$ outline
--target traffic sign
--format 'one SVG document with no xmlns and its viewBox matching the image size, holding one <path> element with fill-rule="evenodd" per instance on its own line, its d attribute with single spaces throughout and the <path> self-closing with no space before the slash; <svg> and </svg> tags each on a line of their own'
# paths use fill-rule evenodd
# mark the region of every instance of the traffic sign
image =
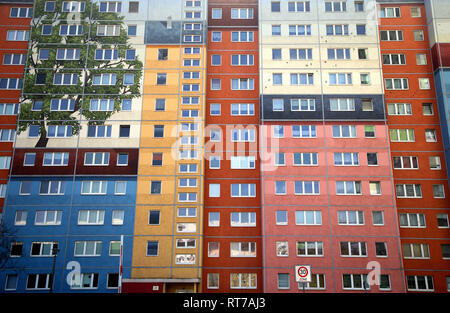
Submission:
<svg viewBox="0 0 450 313">
<path fill-rule="evenodd" d="M 309 282 L 307 283 L 311 282 L 311 269 L 309 265 L 298 265 L 296 266 L 295 267 L 295 272 L 296 282 L 305 282 L 303 283 Z"/>
</svg>

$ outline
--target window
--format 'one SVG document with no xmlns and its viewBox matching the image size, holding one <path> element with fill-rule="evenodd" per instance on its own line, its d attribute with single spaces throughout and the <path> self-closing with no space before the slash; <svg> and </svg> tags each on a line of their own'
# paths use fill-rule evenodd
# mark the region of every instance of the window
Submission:
<svg viewBox="0 0 450 313">
<path fill-rule="evenodd" d="M 188 43 L 195 42 L 201 42 L 201 36 L 199 35 L 184 35 L 184 42 Z M 200 24 L 192 24 L 194 28 L 194 25 L 202 25 Z M 185 24 L 185 27 L 189 25 L 192 25 L 190 24 Z"/>
<path fill-rule="evenodd" d="M 208 242 L 208 257 L 219 257 L 220 249 L 220 243 L 218 242 Z"/>
<path fill-rule="evenodd" d="M 196 239 L 192 239 L 188 238 L 184 239 L 185 238 L 181 239 L 177 239 L 176 242 L 176 248 L 195 248 L 196 246 Z"/>
<path fill-rule="evenodd" d="M 366 242 L 340 242 L 340 255 L 343 256 L 355 257 L 356 256 L 363 256 L 363 257 L 367 256 Z"/>
<path fill-rule="evenodd" d="M 256 185 L 254 184 L 231 184 L 231 197 L 255 197 L 256 195 Z"/>
<path fill-rule="evenodd" d="M 426 142 L 437 142 L 436 130 L 434 129 L 425 129 L 425 136 Z"/>
<path fill-rule="evenodd" d="M 18 274 L 7 274 L 6 278 L 5 291 L 8 290 L 15 290 L 17 289 L 18 279 Z"/>
<path fill-rule="evenodd" d="M 419 88 L 423 90 L 427 90 L 431 89 L 430 85 L 430 81 L 429 78 L 420 78 L 418 79 L 419 83 Z"/>
<path fill-rule="evenodd" d="M 84 158 L 84 165 L 91 166 L 104 166 L 109 165 L 109 161 L 110 153 L 108 152 L 86 152 Z"/>
<path fill-rule="evenodd" d="M 165 99 L 155 99 L 155 111 L 165 111 L 165 107 L 166 101 Z"/>
<path fill-rule="evenodd" d="M 10 103 L 0 103 L 0 115 L 16 115 L 18 111 L 18 104 Z"/>
<path fill-rule="evenodd" d="M 3 65 L 24 65 L 25 63 L 25 59 L 26 55 L 24 54 L 4 54 L 3 59 Z"/>
<path fill-rule="evenodd" d="M 254 212 L 231 212 L 230 215 L 230 225 L 233 227 L 256 227 L 256 213 Z"/>
<path fill-rule="evenodd" d="M 8 30 L 6 40 L 9 41 L 28 41 L 29 37 L 29 31 L 21 30 Z"/>
<path fill-rule="evenodd" d="M 209 168 L 212 169 L 220 169 L 220 160 L 221 160 L 220 156 L 210 156 L 209 163 Z"/>
<path fill-rule="evenodd" d="M 356 25 L 356 34 L 359 35 L 366 35 L 366 25 L 364 24 L 358 24 L 360 25 Z"/>
<path fill-rule="evenodd" d="M 339 195 L 360 195 L 362 194 L 361 187 L 361 182 L 359 181 L 336 181 L 336 194 Z"/>
<path fill-rule="evenodd" d="M 272 60 L 281 60 L 282 58 L 282 50 L 278 48 L 274 49 L 272 49 Z"/>
<path fill-rule="evenodd" d="M 1 78 L 0 81 L 0 89 L 15 90 L 21 89 L 22 87 L 22 79 L 14 78 Z"/>
<path fill-rule="evenodd" d="M 178 193 L 178 201 L 181 202 L 196 202 L 197 200 L 197 193 Z"/>
<path fill-rule="evenodd" d="M 233 129 L 231 130 L 232 142 L 254 142 L 255 140 L 255 129 Z"/>
<path fill-rule="evenodd" d="M 381 195 L 381 183 L 378 181 L 369 181 L 369 185 L 370 195 Z"/>
<path fill-rule="evenodd" d="M 102 12 L 121 12 L 121 2 L 105 1 L 104 2 L 100 2 L 100 6 L 99 11 Z"/>
<path fill-rule="evenodd" d="M 272 76 L 273 85 L 282 85 L 282 74 L 280 73 L 273 73 Z M 273 101 L 283 102 L 283 99 L 273 99 Z"/>
<path fill-rule="evenodd" d="M 361 1 L 355 1 L 354 3 L 355 7 L 355 11 L 358 12 L 364 12 L 364 2 L 363 0 Z"/>
<path fill-rule="evenodd" d="M 422 30 L 414 30 L 413 32 L 413 36 L 415 41 L 424 41 L 424 31 Z"/>
<path fill-rule="evenodd" d="M 231 115 L 234 116 L 247 116 L 254 115 L 254 104 L 252 103 L 232 103 L 231 106 Z"/>
<path fill-rule="evenodd" d="M 385 8 L 381 8 L 379 12 L 379 16 L 382 18 L 393 18 L 400 17 L 400 8 L 398 7 L 383 7 Z"/>
<path fill-rule="evenodd" d="M 412 108 L 410 103 L 388 103 L 387 106 L 389 115 L 412 115 Z"/>
<path fill-rule="evenodd" d="M 305 289 L 309 289 L 313 290 L 318 289 L 325 289 L 325 276 L 324 274 L 320 274 L 312 273 L 311 276 L 311 282 L 307 283 L 306 284 Z M 301 283 L 298 284 L 298 289 L 299 289 L 303 288 Z"/>
<path fill-rule="evenodd" d="M 360 60 L 364 60 L 368 59 L 368 49 L 366 48 L 359 48 L 358 51 L 358 59 Z"/>
<path fill-rule="evenodd" d="M 118 49 L 97 49 L 95 52 L 95 60 L 117 60 L 118 58 Z"/>
<path fill-rule="evenodd" d="M 11 162 L 11 157 L 9 156 L 0 156 L 0 170 L 3 169 L 9 169 Z"/>
<path fill-rule="evenodd" d="M 255 273 L 231 273 L 230 276 L 230 288 L 233 289 L 256 289 L 256 284 L 257 274 Z"/>
<path fill-rule="evenodd" d="M 275 194 L 278 195 L 285 195 L 286 193 L 286 181 L 275 181 Z"/>
<path fill-rule="evenodd" d="M 78 225 L 103 225 L 104 223 L 105 210 L 79 210 L 78 219 Z"/>
<path fill-rule="evenodd" d="M 274 165 L 279 166 L 285 166 L 285 153 L 283 152 L 276 153 L 275 151 L 274 156 Z"/>
<path fill-rule="evenodd" d="M 271 4 L 271 12 L 280 12 L 280 1 L 272 1 Z"/>
<path fill-rule="evenodd" d="M 120 125 L 119 130 L 119 138 L 129 138 L 130 136 L 130 125 Z"/>
<path fill-rule="evenodd" d="M 322 225 L 322 218 L 321 211 L 296 211 L 295 214 L 296 221 L 296 225 Z"/>
<path fill-rule="evenodd" d="M 383 65 L 405 65 L 406 63 L 406 58 L 405 54 L 383 54 L 382 57 Z"/>
<path fill-rule="evenodd" d="M 314 138 L 317 136 L 316 127 L 315 125 L 293 125 L 292 128 L 292 137 L 295 138 Z"/>
<path fill-rule="evenodd" d="M 288 220 L 287 211 L 276 211 L 276 225 L 286 225 L 288 224 Z"/>
<path fill-rule="evenodd" d="M 128 153 L 118 153 L 117 156 L 117 166 L 127 166 L 128 164 Z"/>
<path fill-rule="evenodd" d="M 411 13 L 411 17 L 416 18 L 421 17 L 421 8 L 419 7 L 411 7 L 410 11 Z"/>
<path fill-rule="evenodd" d="M 383 211 L 373 211 L 372 214 L 373 225 L 384 225 L 384 215 Z"/>
<path fill-rule="evenodd" d="M 35 164 L 36 153 L 25 153 L 24 158 L 24 166 L 34 166 Z"/>
<path fill-rule="evenodd" d="M 85 10 L 85 2 L 83 1 L 63 1 L 62 6 L 62 12 L 84 12 Z"/>
<path fill-rule="evenodd" d="M 288 12 L 310 12 L 310 1 L 289 1 L 288 4 Z"/>
<path fill-rule="evenodd" d="M 289 49 L 290 60 L 312 60 L 312 49 L 306 49 L 302 48 L 304 49 Z"/>
<path fill-rule="evenodd" d="M 221 79 L 211 79 L 211 90 L 221 90 Z"/>
<path fill-rule="evenodd" d="M 130 1 L 129 4 L 129 13 L 138 13 L 139 11 L 139 1 Z"/>
<path fill-rule="evenodd" d="M 419 53 L 417 54 L 416 55 L 416 64 L 419 65 L 426 65 L 427 63 L 427 58 L 426 54 L 423 54 Z"/>
<path fill-rule="evenodd" d="M 98 288 L 98 273 L 81 273 L 79 279 L 80 284 L 77 282 L 75 273 L 72 277 L 72 281 L 70 285 L 71 290 L 72 289 L 94 289 Z"/>
<path fill-rule="evenodd" d="M 329 36 L 338 36 L 349 35 L 349 31 L 348 26 L 347 24 L 343 25 L 344 24 L 337 24 L 335 25 L 326 25 L 326 34 Z"/>
<path fill-rule="evenodd" d="M 231 156 L 231 169 L 254 169 L 255 167 L 255 157 L 253 156 Z"/>
<path fill-rule="evenodd" d="M 272 36 L 281 36 L 281 25 L 272 25 Z"/>
<path fill-rule="evenodd" d="M 344 274 L 342 275 L 343 281 L 343 289 L 363 290 L 364 289 L 364 285 L 367 284 L 367 275 L 365 274 Z"/>
<path fill-rule="evenodd" d="M 74 256 L 99 256 L 101 255 L 102 243 L 101 241 L 75 241 L 75 247 Z"/>
<path fill-rule="evenodd" d="M 294 184 L 295 189 L 294 194 L 297 195 L 316 195 L 320 194 L 320 188 L 319 181 L 295 181 Z"/>
<path fill-rule="evenodd" d="M 419 184 L 396 184 L 395 186 L 397 197 L 398 198 L 421 198 L 422 196 L 421 185 Z"/>
<path fill-rule="evenodd" d="M 412 276 L 409 275 L 406 277 L 407 281 L 407 287 L 408 291 L 434 291 L 433 278 L 432 276 L 422 276 L 416 275 Z"/>
<path fill-rule="evenodd" d="M 110 138 L 111 136 L 111 130 L 112 126 L 110 125 L 100 125 L 96 126 L 88 126 L 88 132 L 87 137 L 90 138 Z"/>
<path fill-rule="evenodd" d="M 231 19 L 253 19 L 253 9 L 251 8 L 231 8 Z"/>
<path fill-rule="evenodd" d="M 323 256 L 323 242 L 319 242 L 315 241 L 309 242 L 298 241 L 296 242 L 297 252 L 297 256 Z"/>
<path fill-rule="evenodd" d="M 117 273 L 108 273 L 107 276 L 107 288 L 110 289 L 114 289 L 118 288 L 119 284 L 119 274 Z"/>
<path fill-rule="evenodd" d="M 22 226 L 26 225 L 27 215 L 28 212 L 26 211 L 19 210 L 17 211 L 16 211 L 14 223 L 15 226 Z"/>
<path fill-rule="evenodd" d="M 276 250 L 277 256 L 282 256 L 280 257 L 289 256 L 288 242 L 286 241 L 277 241 L 276 244 Z"/>
<path fill-rule="evenodd" d="M 441 164 L 440 157 L 438 156 L 431 156 L 430 155 L 429 160 L 430 169 L 435 170 L 440 170 L 441 168 Z"/>
<path fill-rule="evenodd" d="M 418 163 L 418 158 L 415 156 L 394 156 L 393 159 L 393 163 L 394 169 L 417 169 L 419 168 Z"/>
<path fill-rule="evenodd" d="M 98 75 L 94 75 L 93 78 L 92 84 L 95 85 L 115 85 L 117 80 L 116 75 L 117 74 L 100 74 Z"/>
<path fill-rule="evenodd" d="M 198 167 L 197 164 L 180 164 L 179 167 L 179 172 L 182 173 L 196 173 L 198 171 Z"/>
<path fill-rule="evenodd" d="M 429 248 L 428 244 L 414 243 L 403 243 L 402 246 L 403 257 L 405 258 L 416 259 L 426 259 L 430 258 L 429 249 Z"/>
<path fill-rule="evenodd" d="M 332 85 L 351 85 L 352 83 L 352 74 L 350 73 L 330 73 L 329 76 L 329 84 Z"/>
<path fill-rule="evenodd" d="M 131 61 L 135 60 L 136 56 L 136 50 L 134 49 L 129 49 L 125 51 L 125 58 L 127 61 Z"/>
<path fill-rule="evenodd" d="M 211 18 L 214 19 L 222 19 L 222 9 L 220 8 L 212 8 L 211 13 Z"/>
<path fill-rule="evenodd" d="M 160 211 L 158 210 L 150 210 L 149 213 L 149 220 L 148 224 L 151 225 L 159 225 L 160 223 Z"/>
<path fill-rule="evenodd" d="M 315 99 L 292 99 L 290 100 L 291 106 L 291 111 L 315 111 Z"/>
<path fill-rule="evenodd" d="M 425 215 L 422 213 L 400 213 L 399 215 L 399 219 L 400 227 L 405 228 L 422 228 L 426 227 L 425 219 Z"/>
<path fill-rule="evenodd" d="M 436 215 L 437 219 L 437 222 L 438 228 L 449 228 L 449 223 L 448 214 L 443 214 L 441 213 Z"/>
<path fill-rule="evenodd" d="M 253 42 L 254 38 L 254 32 L 238 31 L 233 31 L 231 34 L 231 41 L 234 42 Z"/>
<path fill-rule="evenodd" d="M 231 58 L 231 63 L 232 65 L 249 66 L 254 65 L 254 55 L 250 54 L 241 54 L 239 55 L 232 55 Z"/>
<path fill-rule="evenodd" d="M 120 25 L 98 25 L 97 28 L 97 36 L 102 36 L 100 37 L 107 36 L 119 36 L 120 34 Z"/>
<path fill-rule="evenodd" d="M 434 112 L 432 103 L 423 103 L 422 106 L 422 111 L 424 116 L 433 115 L 434 115 Z"/>
<path fill-rule="evenodd" d="M 50 36 L 52 33 L 52 25 L 50 24 L 45 24 L 41 26 L 43 27 L 42 28 L 41 35 L 46 36 Z"/>
<path fill-rule="evenodd" d="M 45 4 L 44 8 L 44 12 L 54 12 L 55 10 L 55 1 L 46 1 Z"/>
<path fill-rule="evenodd" d="M 390 134 L 390 138 L 391 142 L 415 142 L 414 129 L 390 129 L 389 132 Z"/>
<path fill-rule="evenodd" d="M 147 241 L 147 251 L 146 256 L 158 256 L 159 244 L 159 242 L 157 241 Z"/>
<path fill-rule="evenodd" d="M 161 181 L 151 181 L 150 194 L 154 195 L 155 194 L 161 194 Z"/>
<path fill-rule="evenodd" d="M 350 60 L 351 58 L 350 53 L 350 49 L 348 48 L 336 48 L 334 49 L 327 49 L 327 52 L 328 60 Z"/>
<path fill-rule="evenodd" d="M 359 155 L 358 153 L 346 152 L 335 152 L 334 155 L 334 165 L 337 166 L 359 166 Z"/>
<path fill-rule="evenodd" d="M 231 89 L 234 90 L 253 90 L 254 88 L 254 79 L 248 78 L 242 78 L 238 79 L 231 79 Z"/>
<path fill-rule="evenodd" d="M 105 195 L 106 193 L 107 185 L 107 181 L 82 181 L 81 188 L 81 194 L 84 195 Z"/>
<path fill-rule="evenodd" d="M 284 138 L 284 125 L 273 125 L 273 138 Z"/>
<path fill-rule="evenodd" d="M 290 76 L 290 84 L 293 85 L 313 85 L 314 83 L 314 74 L 312 73 L 291 73 Z"/>
<path fill-rule="evenodd" d="M 214 42 L 221 42 L 222 40 L 222 33 L 217 31 L 213 31 L 211 37 L 211 41 Z"/>
<path fill-rule="evenodd" d="M 124 210 L 113 210 L 112 213 L 112 225 L 122 225 L 124 220 Z"/>
<path fill-rule="evenodd" d="M 115 181 L 114 191 L 114 195 L 125 195 L 126 193 L 127 186 L 127 182 L 125 181 Z"/>
<path fill-rule="evenodd" d="M 30 18 L 32 17 L 33 9 L 31 8 L 27 8 L 21 7 L 23 8 L 16 7 L 12 7 L 10 10 L 10 17 L 13 18 Z"/>
<path fill-rule="evenodd" d="M 387 248 L 387 243 L 385 242 L 375 242 L 375 253 L 377 257 L 386 257 L 388 255 Z"/>
<path fill-rule="evenodd" d="M 42 195 L 64 195 L 65 191 L 65 182 L 63 181 L 41 181 L 40 184 L 39 194 Z"/>
<path fill-rule="evenodd" d="M 445 198 L 444 184 L 433 184 L 433 197 L 436 198 Z"/>
<path fill-rule="evenodd" d="M 347 4 L 345 0 L 343 1 L 338 1 L 334 0 L 332 1 L 326 1 L 325 4 L 325 12 L 345 12 L 346 10 L 346 4 Z"/>
<path fill-rule="evenodd" d="M 5 198 L 6 194 L 7 184 L 0 184 L 0 198 Z"/>
<path fill-rule="evenodd" d="M 220 197 L 220 184 L 209 184 L 209 197 Z"/>
<path fill-rule="evenodd" d="M 64 36 L 81 36 L 83 33 L 83 25 L 77 24 L 61 24 L 59 30 L 59 35 Z"/>
<path fill-rule="evenodd" d="M 330 110 L 333 111 L 355 111 L 355 100 L 352 98 L 331 98 L 330 101 Z"/>
<path fill-rule="evenodd" d="M 43 211 L 36 211 L 35 218 L 35 225 L 47 225 L 45 226 L 52 225 L 61 225 L 62 211 L 50 210 L 45 210 Z"/>
<path fill-rule="evenodd" d="M 374 138 L 376 137 L 375 132 L 375 126 L 371 125 L 365 125 L 364 128 L 365 137 L 368 138 Z"/>
<path fill-rule="evenodd" d="M 289 36 L 311 36 L 311 25 L 289 25 Z"/>
<path fill-rule="evenodd" d="M 53 283 L 53 275 L 51 274 L 28 274 L 27 277 L 26 290 L 38 290 L 49 289 L 51 284 Z"/>
<path fill-rule="evenodd" d="M 293 153 L 293 165 L 296 166 L 317 166 L 318 164 L 318 153 L 314 152 L 305 152 L 301 153 Z"/>
<path fill-rule="evenodd" d="M 332 128 L 332 134 L 333 138 L 356 138 L 356 126 L 354 125 L 333 125 Z"/>
<path fill-rule="evenodd" d="M 402 41 L 403 39 L 403 31 L 399 30 L 385 30 L 380 32 L 381 41 Z"/>
<path fill-rule="evenodd" d="M 230 257 L 256 257 L 256 242 L 231 242 L 230 245 Z"/>
<path fill-rule="evenodd" d="M 344 211 L 338 211 L 338 224 L 341 225 L 364 225 L 364 212 L 362 211 L 353 211 L 348 210 Z"/>
<path fill-rule="evenodd" d="M 154 125 L 154 132 L 153 137 L 156 138 L 163 138 L 164 136 L 164 125 Z"/>
<path fill-rule="evenodd" d="M 278 289 L 290 289 L 290 278 L 288 273 L 278 273 L 277 275 Z"/>
<path fill-rule="evenodd" d="M 29 195 L 31 194 L 31 190 L 32 182 L 30 181 L 21 181 L 19 189 L 19 195 Z"/>
</svg>

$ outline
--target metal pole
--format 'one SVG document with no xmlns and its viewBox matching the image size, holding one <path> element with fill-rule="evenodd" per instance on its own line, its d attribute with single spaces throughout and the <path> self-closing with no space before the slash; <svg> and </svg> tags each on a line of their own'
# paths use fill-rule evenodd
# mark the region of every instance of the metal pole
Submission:
<svg viewBox="0 0 450 313">
<path fill-rule="evenodd" d="M 53 289 L 55 273 L 56 259 L 57 254 L 59 251 L 60 250 L 56 247 L 54 247 L 53 249 L 52 247 L 53 259 L 52 275 L 50 289 L 49 293 L 53 293 Z"/>
</svg>

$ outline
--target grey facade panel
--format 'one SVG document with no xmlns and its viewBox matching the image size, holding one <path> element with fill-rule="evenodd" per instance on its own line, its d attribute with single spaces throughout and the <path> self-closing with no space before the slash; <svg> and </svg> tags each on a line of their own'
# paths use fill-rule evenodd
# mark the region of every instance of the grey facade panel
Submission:
<svg viewBox="0 0 450 313">
<path fill-rule="evenodd" d="M 385 120 L 385 113 L 384 108 L 383 95 L 378 94 L 366 95 L 353 95 L 323 95 L 323 99 L 321 95 L 263 95 L 260 100 L 261 106 L 261 119 L 264 120 L 324 120 L 372 120 L 376 121 Z M 330 98 L 354 98 L 355 110 L 353 111 L 330 111 Z M 315 99 L 315 111 L 291 111 L 291 99 Z M 284 99 L 284 111 L 273 111 L 272 99 L 280 99 Z M 362 106 L 363 99 L 372 99 L 372 111 L 363 111 Z"/>
</svg>

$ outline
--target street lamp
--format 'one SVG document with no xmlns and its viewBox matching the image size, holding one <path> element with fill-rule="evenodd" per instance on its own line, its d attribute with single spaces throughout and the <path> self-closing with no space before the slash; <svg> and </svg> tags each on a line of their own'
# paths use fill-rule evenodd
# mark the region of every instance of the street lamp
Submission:
<svg viewBox="0 0 450 313">
<path fill-rule="evenodd" d="M 54 279 L 55 273 L 56 257 L 58 252 L 60 251 L 58 247 L 55 244 L 52 249 L 53 259 L 52 277 L 51 282 L 50 289 L 50 293 L 54 293 L 53 292 Z"/>
</svg>

